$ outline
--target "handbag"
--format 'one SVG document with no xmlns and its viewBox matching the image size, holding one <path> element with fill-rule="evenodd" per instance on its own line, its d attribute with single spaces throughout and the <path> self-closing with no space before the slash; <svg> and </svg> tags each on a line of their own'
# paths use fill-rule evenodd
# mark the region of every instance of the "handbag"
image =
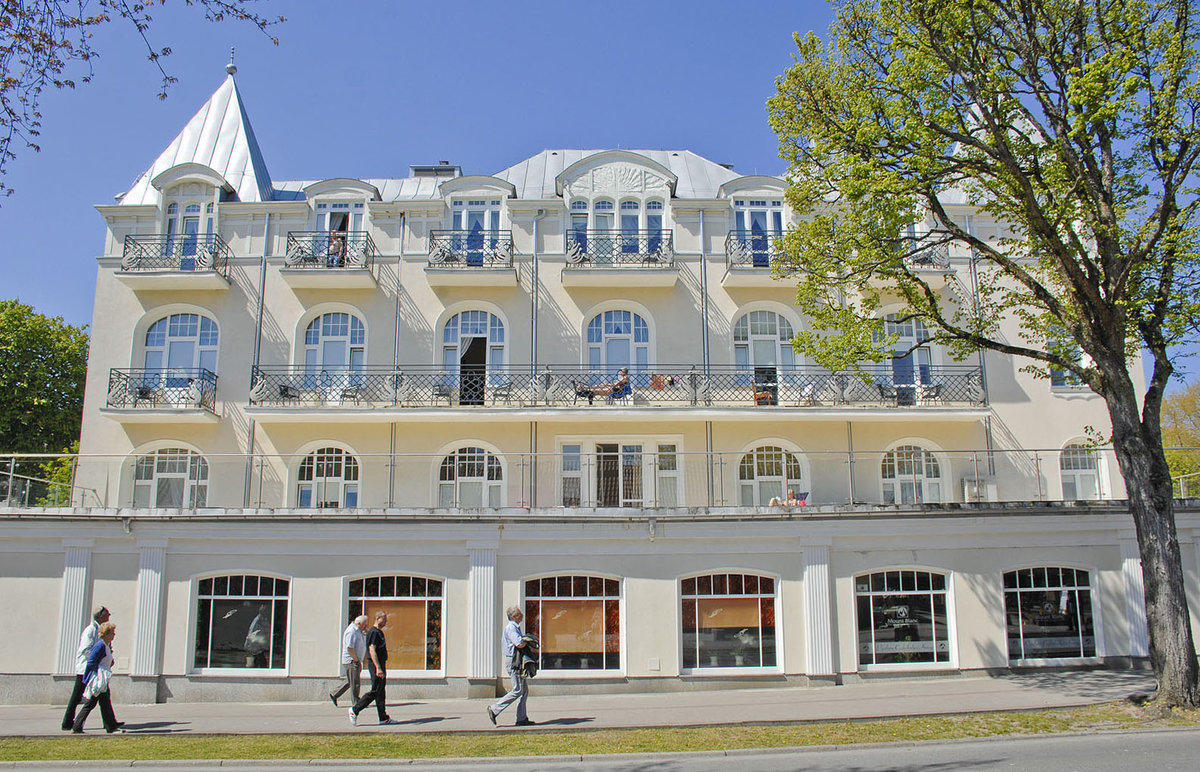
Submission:
<svg viewBox="0 0 1200 772">
<path fill-rule="evenodd" d="M 104 666 L 100 666 L 85 686 L 84 695 L 89 700 L 94 698 L 103 693 L 108 691 L 112 673 L 110 669 Z"/>
</svg>

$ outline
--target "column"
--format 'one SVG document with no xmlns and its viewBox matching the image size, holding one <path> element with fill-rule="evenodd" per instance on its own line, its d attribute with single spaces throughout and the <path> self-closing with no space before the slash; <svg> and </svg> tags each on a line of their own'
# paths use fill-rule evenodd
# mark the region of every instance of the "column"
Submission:
<svg viewBox="0 0 1200 772">
<path fill-rule="evenodd" d="M 830 585 L 829 542 L 818 544 L 802 544 L 801 549 L 804 564 L 803 579 L 805 606 L 804 632 L 805 638 L 805 674 L 811 676 L 835 676 L 833 656 L 832 613 L 830 598 Z"/>
<path fill-rule="evenodd" d="M 1122 532 L 1119 538 L 1121 553 L 1126 605 L 1127 621 L 1130 638 L 1130 647 L 1129 654 L 1134 657 L 1147 657 L 1149 653 L 1148 630 L 1145 603 L 1143 576 L 1139 550 L 1135 535 L 1131 532 Z"/>
<path fill-rule="evenodd" d="M 89 620 L 88 598 L 90 586 L 90 561 L 92 540 L 63 540 L 64 562 L 62 596 L 60 616 L 58 648 L 55 664 L 55 673 L 62 675 L 74 675 L 79 643 L 82 630 Z"/>
<path fill-rule="evenodd" d="M 497 597 L 496 578 L 496 560 L 497 546 L 496 542 L 480 543 L 467 543 L 469 562 L 469 624 L 470 658 L 468 675 L 470 679 L 496 679 L 495 664 L 497 660 L 497 634 L 496 601 Z"/>
<path fill-rule="evenodd" d="M 140 555 L 137 588 L 137 603 L 135 617 L 135 635 L 131 668 L 131 676 L 157 676 L 160 662 L 163 606 L 163 578 L 166 556 L 166 540 L 138 541 Z"/>
</svg>

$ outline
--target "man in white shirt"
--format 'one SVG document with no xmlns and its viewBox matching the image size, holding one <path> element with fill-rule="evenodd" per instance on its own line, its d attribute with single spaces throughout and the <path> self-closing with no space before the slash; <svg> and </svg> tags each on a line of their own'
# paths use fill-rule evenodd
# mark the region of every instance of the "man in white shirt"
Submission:
<svg viewBox="0 0 1200 772">
<path fill-rule="evenodd" d="M 364 633 L 368 626 L 369 618 L 365 615 L 361 615 L 348 625 L 343 634 L 342 640 L 341 661 L 344 683 L 334 692 L 330 693 L 329 697 L 336 707 L 338 703 L 337 699 L 349 688 L 356 703 L 360 698 L 360 690 L 362 662 L 366 654 L 366 642 Z"/>
<path fill-rule="evenodd" d="M 85 672 L 89 653 L 99 639 L 99 626 L 110 620 L 110 611 L 102 605 L 93 612 L 92 621 L 82 632 L 79 647 L 77 651 L 74 687 L 64 715 L 61 727 L 63 731 L 72 731 L 78 706 L 82 700 L 84 688 L 83 674 Z"/>
<path fill-rule="evenodd" d="M 509 621 L 503 630 L 502 643 L 506 670 L 510 676 L 512 687 L 508 693 L 494 704 L 486 708 L 489 720 L 496 726 L 496 717 L 513 702 L 517 702 L 517 715 L 516 726 L 528 726 L 536 724 L 527 717 L 526 706 L 528 695 L 528 683 L 521 670 L 513 667 L 513 656 L 515 650 L 526 646 L 520 627 L 524 615 L 518 606 L 507 608 L 506 614 Z"/>
</svg>

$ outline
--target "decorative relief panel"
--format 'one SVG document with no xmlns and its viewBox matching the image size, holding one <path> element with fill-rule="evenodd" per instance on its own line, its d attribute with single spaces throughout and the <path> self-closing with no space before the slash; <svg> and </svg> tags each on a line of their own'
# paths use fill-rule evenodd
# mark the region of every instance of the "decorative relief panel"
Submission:
<svg viewBox="0 0 1200 772">
<path fill-rule="evenodd" d="M 612 163 L 602 165 L 584 172 L 579 176 L 565 183 L 563 192 L 568 196 L 584 196 L 607 195 L 618 197 L 624 194 L 636 194 L 659 193 L 665 195 L 669 194 L 669 181 L 658 173 L 632 163 Z"/>
</svg>

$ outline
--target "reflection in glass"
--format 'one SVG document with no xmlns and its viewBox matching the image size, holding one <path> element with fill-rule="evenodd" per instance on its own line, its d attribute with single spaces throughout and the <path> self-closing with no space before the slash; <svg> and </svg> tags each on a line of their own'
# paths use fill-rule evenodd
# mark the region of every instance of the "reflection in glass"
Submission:
<svg viewBox="0 0 1200 772">
<path fill-rule="evenodd" d="M 195 668 L 235 668 L 284 669 L 286 665 L 287 600 L 289 583 L 285 580 L 268 577 L 235 575 L 201 580 L 198 587 L 197 608 L 197 634 L 194 664 Z"/>
<path fill-rule="evenodd" d="M 1039 567 L 1006 572 L 1004 578 L 1009 660 L 1077 658 L 1096 656 L 1095 642 L 1088 572 L 1071 568 Z"/>
<path fill-rule="evenodd" d="M 771 578 L 739 574 L 714 574 L 684 579 L 681 584 L 684 652 L 683 664 L 685 668 L 731 667 L 773 667 L 776 663 L 774 582 Z"/>
<path fill-rule="evenodd" d="M 893 570 L 856 577 L 856 595 L 859 659 L 859 665 L 949 662 L 950 651 L 947 633 L 945 575 L 930 572 L 908 570 Z"/>
<path fill-rule="evenodd" d="M 615 670 L 620 668 L 620 634 L 619 585 L 618 580 L 592 576 L 561 576 L 530 580 L 525 583 L 525 631 L 540 640 L 541 669 L 549 670 Z"/>
</svg>

